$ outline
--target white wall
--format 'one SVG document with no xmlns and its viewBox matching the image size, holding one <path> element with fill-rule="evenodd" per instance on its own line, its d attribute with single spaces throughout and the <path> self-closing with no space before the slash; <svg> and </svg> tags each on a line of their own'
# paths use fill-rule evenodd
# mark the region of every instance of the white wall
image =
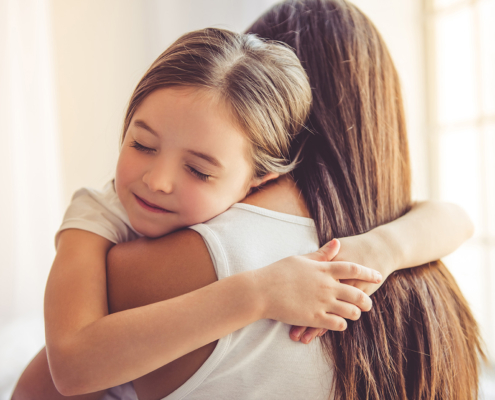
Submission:
<svg viewBox="0 0 495 400">
<path fill-rule="evenodd" d="M 179 36 L 188 31 L 209 26 L 223 27 L 241 31 L 248 27 L 265 9 L 274 4 L 275 0 L 184 0 L 178 1 L 156 0 L 139 1 L 131 0 L 51 0 L 54 32 L 60 123 L 62 135 L 62 154 L 64 201 L 67 205 L 72 193 L 81 186 L 100 186 L 112 177 L 118 153 L 118 141 L 126 104 L 135 85 L 152 61 Z M 426 197 L 426 153 L 424 145 L 423 76 L 422 32 L 419 0 L 357 0 L 356 4 L 366 12 L 376 24 L 389 46 L 402 78 L 413 160 L 414 189 L 417 197 Z"/>
<path fill-rule="evenodd" d="M 0 1 L 0 185 L 0 324 L 18 315 L 33 312 L 41 313 L 44 285 L 54 254 L 53 233 L 61 216 L 58 142 L 52 55 L 47 0 L 24 0 L 20 1 Z"/>
<path fill-rule="evenodd" d="M 150 64 L 169 45 L 182 34 L 188 31 L 209 26 L 223 27 L 235 30 L 243 30 L 264 10 L 275 2 L 271 0 L 187 0 L 175 1 L 153 0 L 142 1 L 128 0 L 51 0 L 60 121 L 63 171 L 64 205 L 67 205 L 73 192 L 82 186 L 100 187 L 113 176 L 118 152 L 118 143 L 126 106 L 133 89 Z"/>
<path fill-rule="evenodd" d="M 126 103 L 135 85 L 147 67 L 145 26 L 146 22 L 143 2 L 128 0 L 51 0 L 56 73 L 56 81 L 59 107 L 61 140 L 64 204 L 67 205 L 73 192 L 83 186 L 99 187 L 112 177 L 118 153 L 118 140 Z"/>
</svg>

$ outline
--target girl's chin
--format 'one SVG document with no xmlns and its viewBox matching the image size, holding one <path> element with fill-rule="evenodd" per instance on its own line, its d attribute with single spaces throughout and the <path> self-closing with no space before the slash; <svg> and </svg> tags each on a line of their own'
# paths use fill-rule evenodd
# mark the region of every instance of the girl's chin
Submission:
<svg viewBox="0 0 495 400">
<path fill-rule="evenodd" d="M 131 220 L 131 224 L 135 231 L 144 236 L 150 238 L 158 238 L 178 230 L 183 228 L 181 227 L 171 227 L 167 228 L 162 226 L 155 226 L 139 223 L 134 224 Z"/>
<path fill-rule="evenodd" d="M 146 237 L 151 238 L 158 238 L 163 236 L 174 231 L 175 230 L 159 230 L 155 229 L 143 228 L 137 227 L 139 228 L 135 229 L 137 232 Z"/>
</svg>

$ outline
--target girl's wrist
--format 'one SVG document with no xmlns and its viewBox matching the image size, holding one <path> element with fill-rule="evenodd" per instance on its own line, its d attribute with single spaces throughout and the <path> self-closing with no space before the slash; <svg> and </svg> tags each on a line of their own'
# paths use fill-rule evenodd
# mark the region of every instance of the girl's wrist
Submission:
<svg viewBox="0 0 495 400">
<path fill-rule="evenodd" d="M 255 321 L 262 319 L 267 318 L 269 302 L 266 297 L 267 292 L 264 288 L 266 278 L 264 275 L 264 268 L 242 272 L 231 277 L 238 280 L 239 294 L 242 296 L 240 301 L 246 306 L 244 308 L 250 320 Z"/>
</svg>

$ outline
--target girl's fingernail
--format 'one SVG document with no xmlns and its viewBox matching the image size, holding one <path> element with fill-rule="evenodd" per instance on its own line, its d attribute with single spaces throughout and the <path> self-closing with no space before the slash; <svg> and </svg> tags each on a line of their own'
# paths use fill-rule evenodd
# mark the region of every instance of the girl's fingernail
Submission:
<svg viewBox="0 0 495 400">
<path fill-rule="evenodd" d="M 292 331 L 292 335 L 297 338 L 300 339 L 301 334 L 302 332 L 302 328 L 297 328 Z"/>
<path fill-rule="evenodd" d="M 306 333 L 305 333 L 303 337 L 303 341 L 306 343 L 309 343 L 311 340 L 311 334 L 312 333 L 308 332 Z"/>
<path fill-rule="evenodd" d="M 378 283 L 379 282 L 382 280 L 382 276 L 379 272 L 375 272 L 374 275 L 375 275 L 375 279 Z"/>
</svg>

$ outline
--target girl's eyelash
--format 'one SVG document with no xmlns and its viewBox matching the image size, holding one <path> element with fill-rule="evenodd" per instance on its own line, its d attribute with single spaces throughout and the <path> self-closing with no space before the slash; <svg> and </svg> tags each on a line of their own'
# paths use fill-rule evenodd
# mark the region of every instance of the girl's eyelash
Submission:
<svg viewBox="0 0 495 400">
<path fill-rule="evenodd" d="M 130 146 L 140 151 L 147 153 L 153 153 L 157 150 L 149 148 L 142 145 L 135 140 L 133 140 Z M 187 166 L 191 173 L 195 175 L 198 178 L 203 181 L 208 181 L 211 176 L 211 175 L 204 174 L 198 171 L 192 167 L 191 166 Z"/>
<path fill-rule="evenodd" d="M 204 174 L 189 166 L 186 167 L 190 170 L 191 174 L 192 173 L 197 177 L 203 181 L 208 181 L 211 176 L 211 175 Z"/>
<path fill-rule="evenodd" d="M 130 146 L 140 151 L 147 153 L 154 153 L 156 149 L 152 149 L 144 146 L 139 143 L 135 140 L 133 140 Z"/>
</svg>

